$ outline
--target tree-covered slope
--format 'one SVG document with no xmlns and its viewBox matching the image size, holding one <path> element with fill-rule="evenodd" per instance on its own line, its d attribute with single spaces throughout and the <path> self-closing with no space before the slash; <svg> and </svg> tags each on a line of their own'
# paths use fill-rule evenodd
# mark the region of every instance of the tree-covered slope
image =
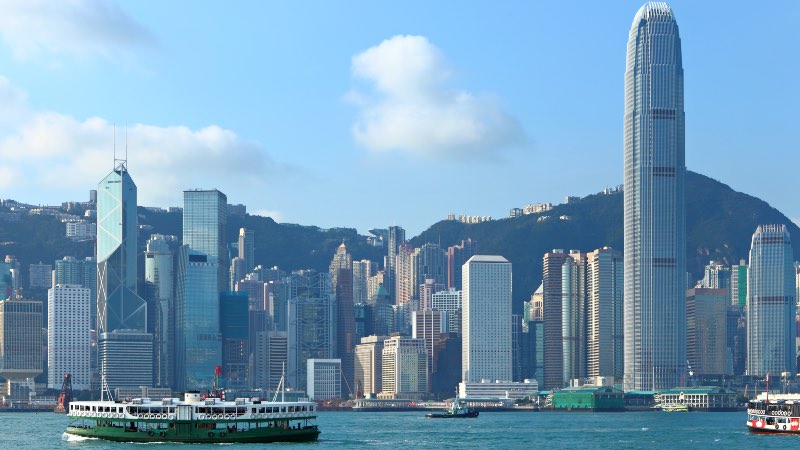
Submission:
<svg viewBox="0 0 800 450">
<path fill-rule="evenodd" d="M 412 244 L 417 246 L 427 241 L 440 241 L 443 246 L 453 245 L 466 238 L 477 240 L 480 254 L 500 254 L 513 263 L 513 286 L 516 312 L 521 308 L 521 302 L 529 297 L 541 281 L 543 254 L 553 249 L 591 251 L 606 245 L 623 251 L 623 193 L 619 192 L 610 194 L 597 194 L 585 197 L 573 203 L 559 205 L 544 213 L 475 224 L 465 224 L 455 221 L 441 221 L 413 239 Z M 795 255 L 800 255 L 800 229 L 785 216 L 762 200 L 733 190 L 726 185 L 710 178 L 693 172 L 687 172 L 687 269 L 696 278 L 702 277 L 703 268 L 711 259 L 731 263 L 748 258 L 751 236 L 759 224 L 774 223 L 787 225 L 791 234 L 796 238 L 793 242 Z M 539 221 L 542 216 L 549 216 L 547 220 Z M 560 216 L 567 216 L 568 220 L 561 220 Z"/>
</svg>

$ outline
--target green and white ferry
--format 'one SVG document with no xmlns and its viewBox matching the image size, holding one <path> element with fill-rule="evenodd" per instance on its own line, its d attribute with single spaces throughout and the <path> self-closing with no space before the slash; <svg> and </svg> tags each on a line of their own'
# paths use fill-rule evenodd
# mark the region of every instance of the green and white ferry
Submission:
<svg viewBox="0 0 800 450">
<path fill-rule="evenodd" d="M 71 421 L 65 432 L 69 435 L 125 442 L 243 443 L 298 442 L 315 441 L 320 433 L 317 426 L 312 422 L 316 419 L 316 403 L 309 401 L 264 401 L 248 398 L 238 398 L 233 401 L 224 401 L 218 398 L 202 398 L 200 392 L 186 392 L 182 402 L 177 398 L 168 398 L 158 401 L 142 398 L 128 400 L 71 401 L 67 414 Z"/>
</svg>

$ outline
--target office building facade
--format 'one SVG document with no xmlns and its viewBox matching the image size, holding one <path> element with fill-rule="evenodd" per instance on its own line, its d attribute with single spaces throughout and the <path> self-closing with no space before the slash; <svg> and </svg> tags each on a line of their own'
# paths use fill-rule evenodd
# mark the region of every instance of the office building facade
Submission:
<svg viewBox="0 0 800 450">
<path fill-rule="evenodd" d="M 685 125 L 682 58 L 679 31 L 673 12 L 666 3 L 650 2 L 641 7 L 635 15 L 629 34 L 625 78 L 624 145 L 624 326 L 625 365 L 624 390 L 649 390 L 669 388 L 679 385 L 685 373 L 685 295 L 686 279 L 685 168 Z"/>
<path fill-rule="evenodd" d="M 746 312 L 748 333 L 746 370 L 748 375 L 764 376 L 768 373 L 777 374 L 784 372 L 794 373 L 796 365 L 795 336 L 795 279 L 791 239 L 786 225 L 760 225 L 752 236 L 747 277 L 747 297 Z"/>
<path fill-rule="evenodd" d="M 511 263 L 501 256 L 475 255 L 463 265 L 462 352 L 462 381 L 474 382 L 486 379 L 510 381 L 512 377 L 512 347 L 511 324 L 512 272 Z"/>
<path fill-rule="evenodd" d="M 621 378 L 624 372 L 623 321 L 623 254 L 607 247 L 587 253 L 587 377 L 608 377 Z"/>
<path fill-rule="evenodd" d="M 87 390 L 91 389 L 90 351 L 91 347 L 90 326 L 90 290 L 79 285 L 63 285 L 59 284 L 48 290 L 48 319 L 47 338 L 48 378 L 47 387 L 53 389 L 60 389 L 65 374 L 70 374 L 73 388 L 77 390 Z"/>
</svg>

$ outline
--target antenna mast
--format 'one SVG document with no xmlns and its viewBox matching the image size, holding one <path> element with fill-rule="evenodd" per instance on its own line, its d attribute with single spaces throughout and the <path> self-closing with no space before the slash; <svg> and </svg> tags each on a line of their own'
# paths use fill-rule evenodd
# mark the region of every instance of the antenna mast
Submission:
<svg viewBox="0 0 800 450">
<path fill-rule="evenodd" d="M 116 153 L 116 125 L 114 125 L 114 170 L 118 172 L 127 172 L 127 124 L 125 131 L 125 151 L 124 158 L 117 158 Z"/>
</svg>

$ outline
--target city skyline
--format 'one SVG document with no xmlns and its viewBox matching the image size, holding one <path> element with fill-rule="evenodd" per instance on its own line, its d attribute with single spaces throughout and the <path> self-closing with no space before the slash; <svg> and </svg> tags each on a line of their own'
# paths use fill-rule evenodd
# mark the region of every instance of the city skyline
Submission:
<svg viewBox="0 0 800 450">
<path fill-rule="evenodd" d="M 449 4 L 425 5 L 426 15 L 413 14 L 423 5 L 283 5 L 237 4 L 219 11 L 173 3 L 157 10 L 149 3 L 84 2 L 87 16 L 79 18 L 72 10 L 5 1 L 0 44 L 0 93 L 7 99 L 8 114 L 0 118 L 0 188 L 7 197 L 31 203 L 55 203 L 84 196 L 90 183 L 106 174 L 113 158 L 113 123 L 117 123 L 117 154 L 125 150 L 140 187 L 140 205 L 178 207 L 183 189 L 218 188 L 259 215 L 272 211 L 278 221 L 323 226 L 355 226 L 360 232 L 387 223 L 402 224 L 412 236 L 451 212 L 502 217 L 509 208 L 540 201 L 557 202 L 567 195 L 584 195 L 621 182 L 619 120 L 623 106 L 617 95 L 624 63 L 618 51 L 639 1 L 615 4 L 513 5 L 502 8 L 471 4 L 459 9 Z M 790 1 L 775 7 L 671 1 L 689 45 L 684 50 L 684 64 L 694 76 L 686 86 L 687 113 L 691 119 L 687 132 L 688 167 L 766 200 L 797 222 L 800 211 L 786 188 L 796 157 L 789 134 L 795 114 L 786 107 L 800 96 L 791 78 L 799 62 L 774 55 L 789 54 L 798 41 L 790 26 L 800 15 L 800 6 Z M 414 140 L 396 139 L 391 114 L 413 106 L 426 106 L 437 126 L 455 118 L 485 126 L 491 132 L 474 141 L 443 140 L 433 149 Z M 444 170 L 456 172 L 458 177 L 484 176 L 496 183 L 490 193 L 477 184 L 453 191 Z M 412 184 L 400 196 L 399 179 L 378 190 L 357 189 L 366 184 L 383 185 L 386 173 L 410 173 L 429 182 Z M 342 191 L 359 192 L 373 215 L 362 215 L 360 202 L 345 202 L 329 197 L 333 171 Z M 399 58 L 429 63 L 415 73 L 399 71 L 394 79 L 384 70 Z M 782 156 L 788 163 L 776 168 L 750 155 L 757 147 Z M 442 94 L 461 115 L 447 118 L 432 94 Z M 23 23 L 51 23 L 50 32 L 32 36 Z M 564 36 L 555 17 L 571 17 L 575 36 Z M 414 202 L 432 189 L 443 193 L 424 203 Z M 415 122 L 414 136 L 430 137 L 429 130 Z M 341 38 L 326 39 L 343 27 L 352 32 Z M 736 86 L 753 86 L 734 97 L 727 94 Z M 568 171 L 573 177 L 569 186 L 557 179 Z M 196 36 L 194 29 L 210 30 L 207 36 Z M 373 112 L 384 122 L 368 122 Z M 190 160 L 195 170 L 179 170 Z M 314 73 L 331 74 L 324 79 L 310 77 Z M 378 201 L 386 195 L 398 199 L 394 202 Z M 91 27 L 98 21 L 117 26 Z M 569 133 L 577 125 L 586 133 Z M 526 176 L 535 167 L 537 177 Z"/>
<path fill-rule="evenodd" d="M 623 87 L 616 96 L 624 100 L 623 145 L 613 162 L 624 168 L 624 184 L 585 199 L 570 196 L 558 207 L 543 202 L 509 210 L 509 219 L 479 225 L 443 223 L 439 234 L 406 240 L 406 227 L 383 223 L 361 238 L 349 230 L 277 225 L 245 214 L 247 207 L 210 184 L 227 178 L 225 166 L 202 178 L 206 187 L 184 189 L 180 212 L 138 207 L 138 187 L 128 170 L 128 153 L 115 155 L 113 168 L 89 193 L 89 201 L 42 208 L 0 199 L 0 222 L 9 252 L 0 266 L 0 353 L 0 374 L 8 379 L 1 397 L 34 400 L 36 382 L 56 390 L 62 373 L 76 371 L 75 388 L 123 398 L 124 389 L 202 389 L 267 392 L 276 382 L 320 400 L 357 398 L 368 392 L 381 400 L 425 400 L 449 395 L 456 383 L 459 397 L 529 398 L 539 406 L 560 408 L 557 392 L 543 398 L 543 390 L 565 390 L 568 396 L 586 389 L 614 394 L 623 410 L 623 392 L 653 394 L 652 401 L 636 397 L 636 405 L 669 409 L 664 396 L 683 395 L 683 388 L 743 389 L 760 377 L 779 372 L 797 391 L 797 343 L 800 338 L 799 263 L 795 261 L 789 230 L 800 231 L 792 222 L 760 200 L 714 187 L 720 183 L 686 172 L 686 134 L 686 122 L 683 48 L 690 45 L 670 4 L 650 1 L 631 13 Z M 462 183 L 458 165 L 467 162 L 493 167 L 483 152 L 506 145 L 508 157 L 527 132 L 503 103 L 462 91 L 440 91 L 449 76 L 442 51 L 422 35 L 397 35 L 352 57 L 352 76 L 375 83 L 374 97 L 352 89 L 346 97 L 361 108 L 351 127 L 353 141 L 375 155 L 397 152 L 386 136 L 402 141 L 407 155 L 436 152 L 425 164 L 449 164 L 437 173 L 452 185 L 494 185 L 488 172 L 479 183 Z M 392 192 L 392 185 L 427 184 L 423 178 L 407 184 L 394 173 L 382 175 L 381 202 L 405 208 Z M 80 362 L 67 359 L 64 342 L 89 343 Z M 19 329 L 35 329 L 42 322 L 42 336 L 25 338 L 37 345 L 18 346 Z M 153 185 L 148 178 L 160 172 L 142 169 L 147 186 L 166 191 L 180 176 Z M 408 100 L 423 94 L 437 98 L 420 114 Z M 462 137 L 457 146 L 448 138 L 488 124 L 500 128 Z M 434 132 L 426 140 L 411 132 L 398 137 L 394 125 L 399 116 L 404 131 Z M 746 261 L 737 241 L 754 228 Z M 687 238 L 687 215 L 706 224 Z M 46 252 L 36 253 L 18 242 L 46 242 Z M 477 215 L 457 220 L 473 224 L 491 219 Z M 434 202 L 438 187 L 430 183 L 426 203 Z M 248 186 L 246 170 L 232 174 Z M 732 406 L 734 391 L 725 392 Z"/>
</svg>

